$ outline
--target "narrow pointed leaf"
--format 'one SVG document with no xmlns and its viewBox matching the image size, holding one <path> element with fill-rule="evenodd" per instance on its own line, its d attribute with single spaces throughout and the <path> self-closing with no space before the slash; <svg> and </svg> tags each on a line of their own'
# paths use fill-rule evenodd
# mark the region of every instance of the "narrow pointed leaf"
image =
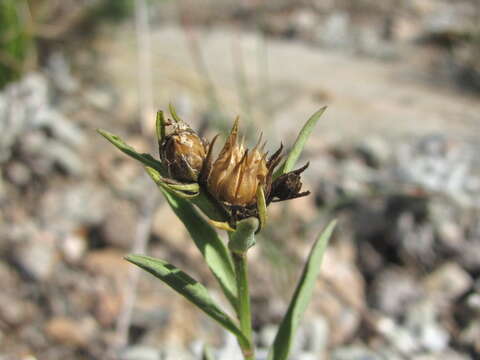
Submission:
<svg viewBox="0 0 480 360">
<path fill-rule="evenodd" d="M 143 153 L 138 153 L 135 149 L 128 145 L 118 136 L 101 129 L 97 129 L 97 132 L 103 136 L 115 146 L 124 153 L 137 160 L 141 162 L 145 165 L 155 169 L 163 174 L 164 170 L 162 164 L 158 160 L 154 159 L 151 155 Z"/>
<path fill-rule="evenodd" d="M 274 178 L 293 170 L 295 164 L 300 156 L 303 149 L 316 124 L 326 109 L 326 106 L 320 109 L 311 116 L 307 121 L 301 130 L 296 140 L 285 161 L 278 169 L 274 174 Z"/>
<path fill-rule="evenodd" d="M 257 231 L 257 232 L 261 230 L 266 224 L 267 220 L 267 208 L 265 196 L 264 191 L 262 186 L 259 186 L 257 190 L 257 206 L 260 225 Z"/>
<path fill-rule="evenodd" d="M 151 257 L 140 255 L 129 255 L 124 258 L 130 262 L 138 266 L 161 280 L 177 292 L 182 295 L 209 316 L 216 321 L 226 329 L 233 333 L 241 341 L 247 341 L 234 321 L 224 312 L 220 308 L 213 300 L 204 286 L 184 272 L 174 266 L 162 260 Z"/>
<path fill-rule="evenodd" d="M 158 111 L 156 117 L 156 134 L 158 143 L 161 144 L 165 136 L 165 122 L 164 115 L 163 111 Z"/>
<path fill-rule="evenodd" d="M 175 122 L 182 122 L 181 118 L 178 115 L 174 106 L 170 103 L 169 106 L 169 110 Z"/>
<path fill-rule="evenodd" d="M 236 299 L 237 293 L 233 265 L 230 255 L 225 245 L 216 232 L 198 212 L 193 205 L 189 201 L 179 197 L 177 194 L 168 189 L 160 183 L 157 183 L 162 193 L 172 209 L 185 226 L 198 249 L 199 249 L 210 269 L 218 281 L 224 293 L 234 308 L 236 307 Z M 154 173 L 149 170 L 149 174 Z"/>
<path fill-rule="evenodd" d="M 286 314 L 283 319 L 268 355 L 268 360 L 284 360 L 288 359 L 289 350 L 302 317 L 312 296 L 316 279 L 320 269 L 321 262 L 329 240 L 336 224 L 336 221 L 332 221 L 319 237 L 313 246 L 293 296 Z"/>
</svg>

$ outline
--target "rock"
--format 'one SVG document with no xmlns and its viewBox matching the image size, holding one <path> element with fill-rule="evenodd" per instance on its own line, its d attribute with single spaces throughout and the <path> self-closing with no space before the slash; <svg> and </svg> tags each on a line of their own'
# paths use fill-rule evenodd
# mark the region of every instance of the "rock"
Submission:
<svg viewBox="0 0 480 360">
<path fill-rule="evenodd" d="M 124 281 L 127 277 L 131 265 L 123 259 L 125 253 L 112 249 L 106 249 L 98 250 L 89 252 L 85 258 L 83 264 L 86 270 L 95 276 L 99 276 L 106 277 L 110 279 L 116 279 L 119 283 Z"/>
<path fill-rule="evenodd" d="M 305 348 L 308 352 L 317 356 L 323 356 L 325 354 L 328 343 L 329 337 L 329 325 L 326 319 L 320 316 L 316 316 L 305 324 L 307 339 L 306 347 Z"/>
<path fill-rule="evenodd" d="M 334 350 L 331 355 L 331 360 L 383 360 L 382 356 L 369 349 L 365 346 L 359 345 L 352 345 L 350 346 L 340 347 Z"/>
<path fill-rule="evenodd" d="M 259 333 L 258 340 L 261 345 L 261 346 L 268 347 L 272 344 L 275 338 L 276 334 L 278 330 L 278 326 L 269 324 L 262 327 Z"/>
<path fill-rule="evenodd" d="M 363 308 L 365 304 L 365 284 L 362 275 L 355 266 L 355 262 L 356 251 L 353 245 L 350 241 L 340 241 L 329 246 L 326 251 L 322 266 L 322 276 L 335 286 L 335 290 L 345 299 L 346 303 L 352 306 L 356 309 Z"/>
<path fill-rule="evenodd" d="M 432 301 L 421 301 L 410 307 L 406 313 L 405 328 L 414 336 L 419 345 L 424 349 L 430 352 L 439 353 L 447 349 L 450 338 L 450 336 L 447 330 L 440 325 L 438 318 L 438 310 L 435 302 L 431 300 Z"/>
<path fill-rule="evenodd" d="M 464 328 L 460 334 L 459 339 L 462 343 L 475 349 L 476 353 L 480 353 L 480 322 L 478 318 L 476 318 L 471 320 L 465 328 Z"/>
<path fill-rule="evenodd" d="M 95 323 L 93 319 L 89 318 L 84 318 L 79 320 L 75 320 L 71 318 L 58 316 L 60 317 L 55 317 L 48 321 L 44 328 L 47 335 L 52 341 L 66 345 L 77 347 L 84 347 L 88 346 L 90 340 L 94 334 L 95 330 Z"/>
<path fill-rule="evenodd" d="M 469 273 L 464 270 L 457 263 L 451 262 L 447 262 L 428 275 L 426 277 L 423 281 L 425 288 L 427 291 L 429 296 L 436 301 L 444 301 L 448 302 L 454 300 L 466 292 L 473 285 L 473 281 Z"/>
<path fill-rule="evenodd" d="M 152 229 L 153 234 L 154 234 L 168 243 L 178 244 L 174 246 L 177 246 L 180 244 L 185 244 L 188 236 L 185 227 L 174 213 L 168 204 L 164 203 L 157 209 L 155 213 L 153 218 Z"/>
<path fill-rule="evenodd" d="M 383 336 L 387 338 L 390 343 L 404 354 L 411 354 L 419 350 L 420 346 L 417 340 L 417 337 L 405 328 L 398 325 L 393 319 L 387 317 L 383 317 L 378 319 L 376 325 L 378 330 Z"/>
<path fill-rule="evenodd" d="M 115 97 L 111 89 L 106 89 L 97 87 L 95 88 L 89 88 L 85 93 L 85 99 L 87 102 L 89 104 L 100 110 L 106 111 L 110 109 L 114 106 L 115 101 Z"/>
<path fill-rule="evenodd" d="M 60 243 L 60 248 L 62 252 L 63 257 L 68 263 L 73 264 L 77 264 L 83 257 L 87 249 L 87 243 L 84 230 L 79 229 L 79 230 L 72 232 L 63 238 Z"/>
<path fill-rule="evenodd" d="M 137 226 L 138 216 L 138 212 L 130 201 L 117 201 L 108 208 L 106 216 L 101 228 L 101 233 L 106 244 L 125 249 L 130 249 L 134 241 Z"/>
<path fill-rule="evenodd" d="M 416 355 L 412 356 L 411 360 L 445 360 L 443 359 L 450 360 L 468 360 L 472 359 L 471 357 L 465 354 L 461 354 L 452 350 L 448 350 L 438 354 L 428 354 L 430 353 Z"/>
<path fill-rule="evenodd" d="M 477 293 L 470 294 L 467 299 L 466 302 L 468 307 L 472 310 L 479 314 L 480 314 L 480 294 L 479 292 L 475 292 Z"/>
<path fill-rule="evenodd" d="M 161 358 L 165 360 L 175 360 L 180 359 L 191 360 L 195 360 L 190 353 L 180 346 L 164 346 L 162 349 L 162 356 Z"/>
<path fill-rule="evenodd" d="M 13 251 L 13 257 L 15 262 L 25 275 L 36 281 L 45 281 L 51 276 L 56 261 L 55 240 L 52 234 L 45 231 L 39 231 L 41 232 L 34 233 L 31 238 L 25 239 L 20 244 L 16 245 Z"/>
<path fill-rule="evenodd" d="M 319 358 L 319 356 L 317 354 L 309 352 L 302 351 L 297 353 L 293 356 L 292 355 L 292 360 L 318 360 Z"/>
<path fill-rule="evenodd" d="M 399 268 L 386 268 L 381 271 L 374 280 L 372 287 L 374 305 L 387 314 L 397 316 L 403 314 L 412 303 L 420 298 L 422 291 L 414 277 L 406 271 Z"/>
<path fill-rule="evenodd" d="M 161 359 L 159 350 L 155 348 L 144 346 L 139 345 L 135 346 L 131 346 L 122 351 L 120 355 L 120 360 L 159 360 Z"/>
<path fill-rule="evenodd" d="M 23 164 L 19 162 L 13 162 L 6 168 L 5 175 L 9 181 L 16 185 L 20 187 L 27 186 L 31 179 L 31 172 L 29 168 Z"/>
<path fill-rule="evenodd" d="M 18 294 L 13 293 L 12 295 L 8 295 L 3 292 L 0 296 L 0 319 L 7 324 L 13 327 L 18 326 L 27 322 L 30 322 L 36 318 L 39 314 L 38 309 L 35 304 L 27 300 L 21 300 L 17 298 Z"/>
<path fill-rule="evenodd" d="M 79 87 L 79 83 L 77 79 L 72 76 L 69 62 L 68 62 L 66 57 L 62 53 L 58 52 L 54 52 L 48 59 L 48 66 L 49 74 L 56 86 L 62 91 L 69 93 L 76 91 Z"/>
<path fill-rule="evenodd" d="M 225 332 L 224 343 L 222 347 L 218 350 L 216 359 L 243 360 L 242 354 L 238 346 L 236 339 L 232 334 Z"/>
<path fill-rule="evenodd" d="M 381 166 L 386 164 L 391 157 L 392 149 L 390 145 L 383 139 L 377 136 L 370 136 L 363 139 L 361 143 L 357 146 L 356 151 L 364 161 L 367 166 L 374 168 L 378 168 Z"/>
<path fill-rule="evenodd" d="M 349 14 L 345 12 L 336 11 L 330 14 L 323 25 L 317 31 L 316 35 L 316 39 L 326 46 L 335 47 L 343 47 L 348 46 L 351 42 L 351 37 L 349 33 L 349 29 L 351 21 Z"/>
<path fill-rule="evenodd" d="M 99 295 L 95 307 L 94 313 L 96 318 L 100 325 L 106 328 L 110 327 L 115 324 L 117 320 L 122 309 L 123 302 L 122 301 L 122 297 L 112 292 L 105 292 L 100 294 Z"/>
</svg>

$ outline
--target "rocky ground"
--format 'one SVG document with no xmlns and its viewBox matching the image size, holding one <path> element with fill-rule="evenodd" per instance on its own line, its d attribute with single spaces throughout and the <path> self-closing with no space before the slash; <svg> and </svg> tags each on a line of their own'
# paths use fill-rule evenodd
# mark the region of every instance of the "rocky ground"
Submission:
<svg viewBox="0 0 480 360">
<path fill-rule="evenodd" d="M 480 101 L 476 94 L 430 68 L 438 49 L 412 41 L 432 34 L 428 19 L 441 19 L 442 7 L 428 1 L 430 7 L 412 21 L 401 12 L 396 18 L 395 42 L 377 35 L 379 26 L 361 23 L 346 10 L 311 12 L 309 7 L 275 12 L 262 25 L 267 36 L 208 17 L 185 29 L 168 20 L 168 8 L 157 15 L 152 32 L 154 107 L 163 108 L 172 100 L 184 117 L 207 134 L 227 128 L 234 115 L 241 114 L 244 129 L 261 128 L 273 149 L 281 138 L 286 145 L 291 144 L 299 127 L 319 106 L 329 105 L 302 158 L 311 162 L 304 184 L 314 195 L 270 208 L 270 226 L 262 233 L 251 257 L 252 298 L 259 360 L 264 358 L 313 238 L 331 217 L 339 217 L 339 228 L 327 252 L 313 300 L 294 346 L 292 359 L 358 360 L 363 359 L 476 359 L 480 357 L 480 159 Z M 218 359 L 240 359 L 235 341 L 153 278 L 141 274 L 136 291 L 132 286 L 136 275 L 122 257 L 144 238 L 148 239 L 147 254 L 171 261 L 209 286 L 220 302 L 226 303 L 180 222 L 174 217 L 138 164 L 122 155 L 94 132 L 99 127 L 115 132 L 139 150 L 155 153 L 152 123 L 141 123 L 138 114 L 137 50 L 132 26 L 125 24 L 103 29 L 90 47 L 65 47 L 51 54 L 43 69 L 7 86 L 0 94 L 1 233 L 0 253 L 0 359 L 198 359 L 204 342 L 211 344 Z M 468 0 L 445 12 L 462 24 L 469 23 Z M 247 5 L 241 15 L 224 8 L 225 19 L 250 18 Z M 199 67 L 197 43 L 208 71 Z M 121 321 L 128 319 L 128 337 Z"/>
</svg>

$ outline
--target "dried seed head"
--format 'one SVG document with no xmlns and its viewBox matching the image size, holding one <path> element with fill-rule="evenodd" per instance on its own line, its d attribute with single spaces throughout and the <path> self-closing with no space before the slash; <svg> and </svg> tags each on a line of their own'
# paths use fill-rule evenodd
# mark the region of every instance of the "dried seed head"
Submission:
<svg viewBox="0 0 480 360">
<path fill-rule="evenodd" d="M 219 200 L 235 206 L 246 206 L 255 204 L 256 200 L 257 187 L 266 185 L 265 184 L 268 171 L 266 159 L 266 155 L 259 146 L 260 142 L 251 150 L 246 149 L 243 143 L 238 144 L 237 140 L 238 136 L 238 117 L 226 142 L 217 159 L 213 164 L 207 179 L 207 186 L 210 193 Z"/>
<path fill-rule="evenodd" d="M 206 156 L 206 148 L 204 143 L 200 137 L 186 124 L 182 122 L 173 124 L 175 130 L 172 134 L 165 136 L 160 146 L 160 155 L 167 168 L 170 177 L 176 180 L 184 182 L 196 182 L 202 169 L 204 160 Z"/>
</svg>

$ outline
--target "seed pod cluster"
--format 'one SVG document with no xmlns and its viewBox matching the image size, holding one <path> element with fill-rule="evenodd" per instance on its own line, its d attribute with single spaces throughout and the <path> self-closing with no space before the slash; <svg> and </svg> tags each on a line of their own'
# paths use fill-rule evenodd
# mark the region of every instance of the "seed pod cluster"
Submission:
<svg viewBox="0 0 480 360">
<path fill-rule="evenodd" d="M 173 182 L 189 183 L 196 182 L 212 196 L 230 215 L 230 223 L 252 216 L 258 217 L 258 211 L 257 206 L 260 187 L 267 206 L 272 202 L 287 200 L 308 195 L 310 192 L 301 192 L 301 173 L 307 168 L 308 164 L 301 168 L 273 178 L 274 171 L 282 159 L 282 146 L 271 156 L 267 159 L 268 153 L 264 151 L 265 143 L 261 145 L 261 136 L 253 149 L 247 149 L 243 141 L 238 142 L 239 122 L 237 118 L 227 139 L 217 158 L 213 161 L 213 148 L 218 135 L 209 144 L 201 139 L 187 124 L 177 118 L 174 122 L 165 123 L 173 128 L 171 132 L 163 138 L 160 144 L 160 156 Z"/>
</svg>

